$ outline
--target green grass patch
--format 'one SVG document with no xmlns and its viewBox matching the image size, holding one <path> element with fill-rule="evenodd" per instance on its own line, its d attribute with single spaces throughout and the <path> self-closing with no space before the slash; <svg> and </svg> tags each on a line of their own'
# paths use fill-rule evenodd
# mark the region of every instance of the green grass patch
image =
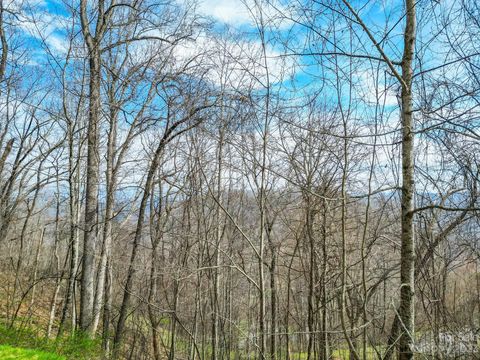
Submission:
<svg viewBox="0 0 480 360">
<path fill-rule="evenodd" d="M 17 348 L 6 345 L 0 345 L 0 359 L 5 360 L 61 360 L 65 360 L 65 357 L 58 355 L 38 350 Z"/>
<path fill-rule="evenodd" d="M 345 349 L 336 349 L 331 351 L 330 358 L 342 360 L 350 360 L 350 353 L 349 349 Z M 377 360 L 378 356 L 374 348 L 369 346 L 367 347 L 367 351 L 366 360 Z M 306 352 L 295 352 L 291 354 L 291 360 L 306 360 L 308 357 Z M 360 358 L 363 358 L 363 353 L 362 349 L 358 349 L 358 351 Z M 382 350 L 382 348 L 379 349 Z"/>
<path fill-rule="evenodd" d="M 0 325 L 0 345 L 4 349 L 10 349 L 11 354 L 7 356 L 0 352 L 0 359 L 25 359 L 54 360 L 90 360 L 99 359 L 101 355 L 101 349 L 99 340 L 95 339 L 91 339 L 81 335 L 69 336 L 65 336 L 58 339 L 48 339 L 40 333 L 28 328 L 18 329 L 5 327 Z M 14 351 L 19 351 L 29 352 L 30 355 L 16 358 L 12 356 Z"/>
<path fill-rule="evenodd" d="M 339 359 L 348 360 L 350 357 L 350 353 L 349 349 L 337 349 L 332 352 L 332 357 Z M 378 359 L 378 355 L 374 348 L 369 346 L 367 348 L 366 355 L 366 359 L 369 360 L 374 360 Z M 357 349 L 358 353 L 361 359 L 362 357 L 363 359 L 363 350 L 361 349 Z M 376 348 L 378 349 L 376 350 L 381 352 L 384 348 Z"/>
</svg>

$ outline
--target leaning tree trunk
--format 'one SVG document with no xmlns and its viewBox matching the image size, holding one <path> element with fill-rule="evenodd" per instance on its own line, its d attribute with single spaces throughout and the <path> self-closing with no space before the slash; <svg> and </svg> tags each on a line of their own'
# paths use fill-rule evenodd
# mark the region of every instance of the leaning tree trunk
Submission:
<svg viewBox="0 0 480 360">
<path fill-rule="evenodd" d="M 132 250 L 129 263 L 122 301 L 118 318 L 113 344 L 114 358 L 118 357 L 121 343 L 123 338 L 133 284 L 134 276 L 136 271 L 135 266 L 138 248 L 143 235 L 144 221 L 147 205 L 155 175 L 156 170 L 158 169 L 160 158 L 165 146 L 171 138 L 169 138 L 175 127 L 173 126 L 169 129 L 167 129 L 155 152 L 149 167 L 139 208 L 137 221 L 133 244 Z"/>
</svg>

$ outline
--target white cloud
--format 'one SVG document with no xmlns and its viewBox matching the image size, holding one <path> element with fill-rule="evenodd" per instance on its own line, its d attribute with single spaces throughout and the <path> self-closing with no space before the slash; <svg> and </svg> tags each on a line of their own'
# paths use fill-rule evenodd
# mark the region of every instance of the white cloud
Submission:
<svg viewBox="0 0 480 360">
<path fill-rule="evenodd" d="M 187 42 L 177 47 L 174 54 L 178 66 L 185 62 L 190 62 L 191 59 L 196 57 L 198 63 L 202 63 L 210 69 L 207 76 L 209 80 L 217 84 L 222 84 L 227 87 L 234 88 L 258 88 L 262 86 L 261 82 L 266 83 L 266 70 L 262 47 L 260 42 L 255 40 L 236 40 L 230 37 L 219 38 L 214 36 L 205 35 L 196 39 L 196 42 Z M 271 84 L 281 82 L 287 70 L 291 69 L 291 64 L 286 60 L 290 60 L 281 57 L 279 52 L 267 45 L 266 54 L 268 70 Z"/>
<path fill-rule="evenodd" d="M 224 23 L 233 25 L 237 25 L 250 24 L 252 21 L 251 15 L 248 11 L 245 5 L 241 0 L 203 0 L 200 4 L 199 11 L 204 14 L 212 17 Z"/>
<path fill-rule="evenodd" d="M 397 96 L 398 87 L 389 83 L 385 84 L 382 80 L 376 79 L 377 74 L 371 70 L 359 70 L 354 75 L 358 82 L 359 88 L 359 94 L 367 104 L 373 105 L 377 103 L 381 105 L 390 106 L 398 106 L 399 102 Z"/>
<path fill-rule="evenodd" d="M 265 22 L 268 22 L 268 25 L 278 28 L 284 28 L 290 24 L 283 15 L 287 13 L 287 8 L 280 4 L 275 2 L 266 2 L 251 0 L 200 0 L 198 9 L 201 14 L 209 16 L 222 23 L 234 26 L 243 26 L 241 25 L 251 26 L 255 26 L 255 19 L 259 20 L 259 10 L 260 8 Z"/>
<path fill-rule="evenodd" d="M 15 12 L 15 13 L 19 12 L 24 8 L 44 7 L 48 6 L 46 0 L 25 0 L 21 1 L 17 0 L 11 0 L 4 4 L 4 7 L 10 11 Z"/>
<path fill-rule="evenodd" d="M 65 38 L 55 34 L 51 34 L 45 40 L 50 49 L 51 50 L 55 53 L 62 54 L 66 54 L 69 45 L 67 40 Z"/>
<path fill-rule="evenodd" d="M 58 54 L 62 54 L 66 53 L 68 46 L 68 40 L 62 35 L 65 31 L 65 27 L 64 23 L 65 19 L 63 16 L 57 14 L 53 15 L 49 13 L 44 9 L 36 7 L 31 14 L 25 13 L 27 12 L 22 13 L 19 24 L 20 28 L 24 30 L 26 34 L 44 42 L 49 47 L 50 51 Z M 38 0 L 35 4 L 42 4 Z"/>
</svg>

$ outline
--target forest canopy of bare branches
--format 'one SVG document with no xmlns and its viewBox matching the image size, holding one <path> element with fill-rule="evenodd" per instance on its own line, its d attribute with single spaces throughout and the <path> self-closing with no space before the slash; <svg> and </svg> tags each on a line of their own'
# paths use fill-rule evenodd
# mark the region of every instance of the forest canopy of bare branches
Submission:
<svg viewBox="0 0 480 360">
<path fill-rule="evenodd" d="M 0 0 L 0 358 L 8 358 L 7 351 L 40 350 L 62 359 L 274 360 L 473 359 L 480 357 L 480 197 L 480 2 L 471 0 Z"/>
</svg>

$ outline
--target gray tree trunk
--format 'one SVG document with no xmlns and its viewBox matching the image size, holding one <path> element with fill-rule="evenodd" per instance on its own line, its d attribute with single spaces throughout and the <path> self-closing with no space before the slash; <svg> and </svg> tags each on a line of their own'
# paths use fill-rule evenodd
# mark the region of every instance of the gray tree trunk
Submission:
<svg viewBox="0 0 480 360">
<path fill-rule="evenodd" d="M 80 329 L 89 335 L 93 335 L 94 326 L 95 260 L 95 249 L 97 238 L 97 219 L 99 172 L 99 135 L 100 95 L 100 72 L 101 66 L 100 45 L 107 23 L 104 10 L 104 0 L 98 1 L 97 12 L 98 12 L 94 38 L 90 32 L 87 14 L 87 0 L 82 0 L 80 4 L 80 12 L 82 32 L 89 54 L 89 105 L 87 147 L 87 159 L 85 201 L 84 243 L 83 248 L 80 302 Z"/>
<path fill-rule="evenodd" d="M 413 220 L 414 201 L 413 197 L 414 191 L 414 143 L 412 87 L 412 77 L 413 71 L 412 67 L 415 43 L 416 21 L 414 0 L 406 0 L 406 26 L 404 36 L 404 50 L 402 62 L 402 76 L 403 80 L 401 97 L 402 107 L 401 111 L 402 121 L 402 186 L 401 209 L 401 282 L 399 316 L 400 317 L 401 335 L 399 343 L 399 360 L 413 359 L 414 313 L 414 270 L 415 256 L 414 243 Z"/>
</svg>

